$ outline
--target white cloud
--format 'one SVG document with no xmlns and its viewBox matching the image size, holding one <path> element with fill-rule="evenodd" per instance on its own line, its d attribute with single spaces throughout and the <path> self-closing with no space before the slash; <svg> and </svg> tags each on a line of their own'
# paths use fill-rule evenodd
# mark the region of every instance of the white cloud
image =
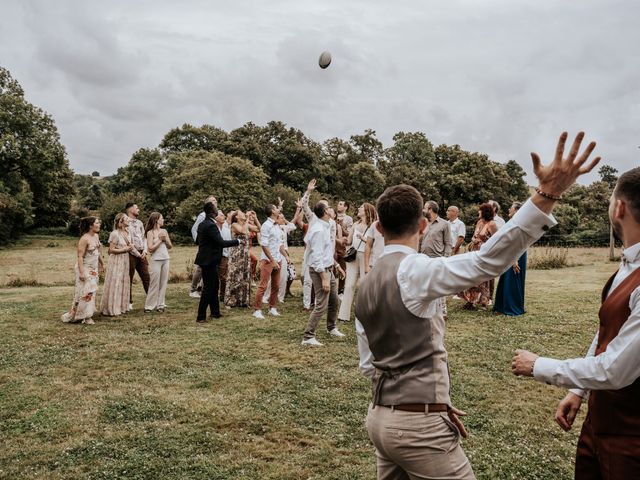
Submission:
<svg viewBox="0 0 640 480">
<path fill-rule="evenodd" d="M 606 162 L 622 171 L 638 164 L 640 94 L 636 84 L 640 75 L 640 34 L 637 27 L 640 5 L 632 0 L 565 2 L 542 1 L 510 2 L 505 0 L 414 2 L 325 1 L 162 2 L 34 1 L 4 0 L 0 20 L 0 61 L 21 82 L 30 100 L 53 115 L 69 153 L 71 166 L 79 172 L 111 173 L 126 163 L 136 149 L 156 145 L 168 130 L 183 123 L 208 123 L 230 130 L 250 121 L 260 124 L 281 119 L 319 141 L 335 136 L 344 138 L 372 127 L 388 146 L 395 131 L 423 130 L 434 143 L 457 143 L 468 149 L 485 152 L 500 162 L 514 157 L 529 171 L 529 150 L 551 155 L 559 131 L 583 129 L 600 143 L 598 150 Z M 317 68 L 317 58 L 324 49 L 332 51 L 333 63 L 326 71 Z"/>
</svg>

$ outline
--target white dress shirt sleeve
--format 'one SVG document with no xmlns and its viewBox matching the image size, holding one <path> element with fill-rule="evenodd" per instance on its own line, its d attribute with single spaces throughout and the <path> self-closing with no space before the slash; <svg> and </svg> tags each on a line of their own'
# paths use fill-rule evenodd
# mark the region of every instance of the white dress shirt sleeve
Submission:
<svg viewBox="0 0 640 480">
<path fill-rule="evenodd" d="M 202 221 L 203 221 L 205 216 L 204 212 L 201 212 L 197 217 L 191 229 L 191 233 L 194 241 L 195 243 L 197 241 L 198 227 Z"/>
<path fill-rule="evenodd" d="M 534 378 L 544 382 L 562 387 L 595 390 L 604 390 L 609 389 L 616 390 L 626 387 L 640 377 L 640 311 L 640 287 L 632 293 L 630 304 L 631 313 L 617 335 L 608 345 L 605 351 L 596 356 L 590 355 L 583 358 L 562 360 L 541 357 L 536 360 L 534 367 Z"/>
<path fill-rule="evenodd" d="M 485 243 L 479 251 L 448 257 L 431 258 L 421 254 L 408 255 L 401 263 L 397 275 L 403 302 L 412 313 L 419 316 L 426 316 L 430 302 L 438 298 L 457 293 L 499 276 L 532 244 L 542 236 L 549 228 L 557 223 L 553 217 L 544 213 L 529 199 L 519 210 L 507 226 L 501 229 Z"/>
<path fill-rule="evenodd" d="M 364 376 L 368 378 L 373 379 L 375 375 L 375 368 L 372 363 L 373 359 L 373 356 L 370 350 L 367 337 L 363 326 L 356 318 L 355 322 L 355 326 L 357 338 L 357 343 L 359 355 L 359 369 Z"/>
<path fill-rule="evenodd" d="M 307 263 L 308 267 L 312 268 L 315 272 L 320 273 L 325 271 L 325 267 L 323 264 L 323 251 L 325 242 L 323 236 L 328 233 L 314 228 L 315 229 L 310 229 L 307 235 L 307 252 L 308 250 Z"/>
</svg>

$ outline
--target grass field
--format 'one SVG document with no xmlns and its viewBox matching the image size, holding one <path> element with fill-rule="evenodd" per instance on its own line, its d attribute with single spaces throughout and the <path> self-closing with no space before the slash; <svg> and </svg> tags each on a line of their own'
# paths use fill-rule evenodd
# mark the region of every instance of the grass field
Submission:
<svg viewBox="0 0 640 480">
<path fill-rule="evenodd" d="M 288 300 L 279 319 L 253 320 L 249 311 L 228 311 L 221 320 L 204 325 L 194 323 L 197 300 L 189 299 L 187 283 L 170 284 L 166 314 L 142 315 L 143 290 L 134 285 L 136 310 L 116 319 L 100 319 L 92 326 L 62 324 L 59 319 L 73 298 L 74 239 L 31 237 L 0 254 L 0 479 L 59 479 L 375 479 L 374 453 L 363 424 L 370 395 L 368 382 L 358 373 L 356 341 L 352 322 L 342 328 L 347 337 L 341 341 L 319 332 L 325 348 L 303 349 L 299 344 L 307 318 L 300 310 L 300 299 Z M 520 346 L 548 356 L 567 357 L 584 355 L 597 325 L 599 289 L 617 266 L 608 262 L 606 249 L 571 249 L 571 269 L 527 272 L 527 315 L 509 319 L 485 312 L 464 312 L 459 302 L 451 301 L 447 337 L 454 404 L 468 412 L 465 423 L 471 435 L 463 444 L 479 479 L 572 479 L 572 461 L 583 411 L 570 434 L 559 430 L 552 418 L 563 390 L 512 376 L 509 369 L 512 351 Z M 184 274 L 195 249 L 180 246 L 172 251 L 172 270 L 178 277 Z M 8 283 L 38 285 L 7 288 Z"/>
</svg>

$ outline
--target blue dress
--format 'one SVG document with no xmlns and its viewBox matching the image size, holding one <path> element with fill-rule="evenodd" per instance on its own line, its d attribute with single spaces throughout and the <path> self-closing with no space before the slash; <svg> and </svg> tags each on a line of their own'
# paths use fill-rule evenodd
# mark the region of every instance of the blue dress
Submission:
<svg viewBox="0 0 640 480">
<path fill-rule="evenodd" d="M 524 305 L 525 283 L 527 256 L 527 251 L 518 259 L 518 264 L 520 269 L 520 273 L 515 273 L 512 266 L 507 271 L 501 275 L 497 288 L 493 311 L 512 316 L 517 316 L 525 313 Z"/>
</svg>

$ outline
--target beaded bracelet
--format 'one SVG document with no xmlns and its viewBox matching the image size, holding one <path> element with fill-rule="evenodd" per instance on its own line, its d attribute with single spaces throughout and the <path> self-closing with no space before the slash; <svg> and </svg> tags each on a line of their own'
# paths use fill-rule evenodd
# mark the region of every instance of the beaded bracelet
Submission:
<svg viewBox="0 0 640 480">
<path fill-rule="evenodd" d="M 561 196 L 557 196 L 544 192 L 538 187 L 535 188 L 536 193 L 537 193 L 542 196 L 551 200 L 557 201 L 561 201 L 562 199 L 562 197 Z"/>
</svg>

